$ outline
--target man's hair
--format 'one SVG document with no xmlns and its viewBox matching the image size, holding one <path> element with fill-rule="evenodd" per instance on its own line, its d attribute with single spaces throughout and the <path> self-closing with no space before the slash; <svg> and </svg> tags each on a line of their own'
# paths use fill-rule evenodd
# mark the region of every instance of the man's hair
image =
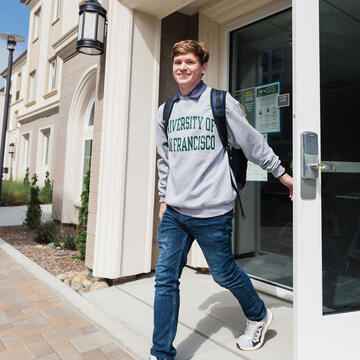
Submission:
<svg viewBox="0 0 360 360">
<path fill-rule="evenodd" d="M 184 40 L 174 44 L 171 51 L 171 61 L 173 62 L 175 56 L 176 58 L 176 56 L 188 53 L 193 53 L 199 60 L 201 64 L 202 65 L 208 62 L 209 58 L 209 52 L 204 42 L 192 40 Z"/>
</svg>

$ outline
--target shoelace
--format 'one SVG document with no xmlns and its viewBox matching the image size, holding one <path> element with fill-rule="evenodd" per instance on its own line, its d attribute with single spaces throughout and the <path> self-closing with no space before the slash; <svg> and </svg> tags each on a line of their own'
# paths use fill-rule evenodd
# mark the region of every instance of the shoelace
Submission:
<svg viewBox="0 0 360 360">
<path fill-rule="evenodd" d="M 263 324 L 259 324 L 258 322 L 253 322 L 249 320 L 247 320 L 247 326 L 245 332 L 245 336 L 249 337 L 252 341 L 257 342 L 259 339 L 262 327 L 263 327 Z"/>
</svg>

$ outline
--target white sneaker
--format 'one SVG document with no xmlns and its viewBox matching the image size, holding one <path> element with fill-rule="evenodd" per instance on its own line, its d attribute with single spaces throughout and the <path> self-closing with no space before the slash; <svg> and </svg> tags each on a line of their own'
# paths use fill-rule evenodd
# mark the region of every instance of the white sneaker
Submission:
<svg viewBox="0 0 360 360">
<path fill-rule="evenodd" d="M 244 334 L 240 336 L 237 342 L 237 345 L 240 350 L 246 351 L 250 351 L 259 349 L 263 344 L 267 330 L 271 323 L 273 317 L 271 311 L 267 308 L 267 315 L 262 320 L 257 322 L 253 321 L 247 319 L 247 325 Z"/>
<path fill-rule="evenodd" d="M 151 355 L 150 356 L 148 359 L 149 360 L 157 360 L 157 358 L 155 356 Z"/>
</svg>

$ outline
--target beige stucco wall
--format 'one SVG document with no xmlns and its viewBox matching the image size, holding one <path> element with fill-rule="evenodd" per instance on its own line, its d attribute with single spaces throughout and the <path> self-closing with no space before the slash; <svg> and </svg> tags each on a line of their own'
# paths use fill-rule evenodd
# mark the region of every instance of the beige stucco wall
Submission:
<svg viewBox="0 0 360 360">
<path fill-rule="evenodd" d="M 49 150 L 50 164 L 53 164 L 54 155 L 53 148 L 53 138 L 56 121 L 57 117 L 57 113 L 49 116 L 40 117 L 28 123 L 25 123 L 21 125 L 19 136 L 19 144 L 18 151 L 17 155 L 20 162 L 19 166 L 20 170 L 20 178 L 22 178 L 25 173 L 25 168 L 26 167 L 22 166 L 23 162 L 23 151 L 24 153 L 23 143 L 22 139 L 24 134 L 29 134 L 30 136 L 29 161 L 30 177 L 35 173 L 40 160 L 39 159 L 39 155 L 41 158 L 43 147 L 39 147 L 41 132 L 42 129 L 46 129 L 50 128 L 50 148 Z M 42 181 L 42 186 L 45 174 L 37 174 Z M 49 169 L 50 175 L 52 172 L 51 165 Z"/>
<path fill-rule="evenodd" d="M 0 128 L 2 132 L 3 117 L 4 107 L 4 94 L 5 90 L 1 91 L 0 92 Z M 0 138 L 0 145 L 1 147 L 1 142 L 2 140 L 0 136 Z"/>
<path fill-rule="evenodd" d="M 24 89 L 23 85 L 24 69 L 27 60 L 26 54 L 22 54 L 17 58 L 13 64 L 11 80 L 12 84 L 10 92 L 11 97 L 9 106 L 7 130 L 6 138 L 4 162 L 4 166 L 9 168 L 8 174 L 4 174 L 4 179 L 8 180 L 10 177 L 10 167 L 12 170 L 12 175 L 15 180 L 19 178 L 18 169 L 19 153 L 20 155 L 19 130 L 20 124 L 16 122 L 16 118 L 15 114 L 19 112 L 24 105 Z M 16 100 L 16 93 L 18 77 L 21 73 L 21 86 L 18 100 Z M 9 143 L 15 143 L 15 153 L 12 158 L 8 153 Z M 1 121 L 3 120 L 3 107 L 0 113 Z M 5 98 L 5 92 L 6 86 L 3 93 Z"/>
<path fill-rule="evenodd" d="M 68 146 L 66 137 L 68 129 L 68 119 L 70 107 L 73 100 L 73 95 L 79 82 L 88 69 L 95 64 L 97 64 L 98 59 L 95 57 L 87 56 L 80 54 L 66 60 L 63 65 L 60 94 L 62 94 L 59 105 L 59 114 L 56 131 L 54 158 L 54 167 L 53 171 L 54 177 L 53 200 L 53 218 L 60 220 L 63 218 L 63 196 L 72 197 L 75 201 L 75 196 L 79 197 L 79 194 L 64 194 L 64 175 L 65 167 L 66 147 Z M 77 216 L 75 214 L 70 222 L 77 222 Z"/>
</svg>

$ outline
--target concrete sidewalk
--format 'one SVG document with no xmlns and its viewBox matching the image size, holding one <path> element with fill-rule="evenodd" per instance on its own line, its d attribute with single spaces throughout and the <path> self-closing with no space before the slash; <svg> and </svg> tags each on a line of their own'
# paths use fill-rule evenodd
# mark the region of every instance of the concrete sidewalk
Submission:
<svg viewBox="0 0 360 360">
<path fill-rule="evenodd" d="M 55 359 L 94 359 L 142 360 L 147 359 L 151 345 L 153 315 L 154 275 L 150 274 L 123 284 L 85 294 L 81 296 L 5 242 L 0 239 L 0 272 L 2 276 L 0 282 L 0 360 Z M 233 360 L 237 359 L 252 360 L 292 360 L 292 304 L 275 297 L 259 293 L 274 315 L 274 320 L 267 334 L 264 346 L 260 350 L 252 352 L 241 352 L 236 347 L 236 339 L 245 329 L 245 318 L 238 304 L 231 294 L 214 283 L 210 275 L 199 273 L 192 269 L 185 267 L 181 280 L 181 302 L 178 331 L 175 342 L 178 353 L 175 360 Z M 7 218 L 11 223 L 15 221 L 8 213 Z M 2 218 L 5 208 L 0 209 L 0 220 Z"/>
<path fill-rule="evenodd" d="M 23 205 L 21 206 L 12 206 L 0 207 L 0 226 L 7 226 L 22 225 L 24 221 L 26 216 L 27 206 Z M 42 212 L 42 216 L 41 220 L 44 221 L 48 220 L 52 218 L 52 204 L 45 204 L 41 206 Z"/>
<path fill-rule="evenodd" d="M 266 336 L 265 344 L 261 349 L 251 352 L 243 352 L 237 349 L 236 342 L 238 336 L 242 334 L 245 328 L 245 318 L 239 305 L 231 293 L 218 286 L 208 274 L 199 273 L 192 269 L 185 267 L 181 280 L 181 301 L 178 330 L 174 345 L 177 349 L 176 360 L 192 359 L 197 360 L 233 360 L 237 359 L 266 360 L 292 360 L 292 305 L 277 298 L 263 294 L 259 294 L 274 314 L 274 320 Z M 151 343 L 153 316 L 154 276 L 151 274 L 140 279 L 106 289 L 84 294 L 87 299 L 140 336 L 144 341 L 138 344 L 136 351 L 145 358 Z"/>
<path fill-rule="evenodd" d="M 29 271 L 18 263 L 2 249 L 0 249 L 0 271 L 1 275 L 0 286 L 0 360 L 23 360 L 38 359 L 44 360 L 67 359 L 71 360 L 84 359 L 104 360 L 109 359 L 129 360 L 134 359 L 121 349 L 111 336 L 90 321 L 60 295 L 54 292 L 42 282 L 29 273 Z"/>
</svg>

